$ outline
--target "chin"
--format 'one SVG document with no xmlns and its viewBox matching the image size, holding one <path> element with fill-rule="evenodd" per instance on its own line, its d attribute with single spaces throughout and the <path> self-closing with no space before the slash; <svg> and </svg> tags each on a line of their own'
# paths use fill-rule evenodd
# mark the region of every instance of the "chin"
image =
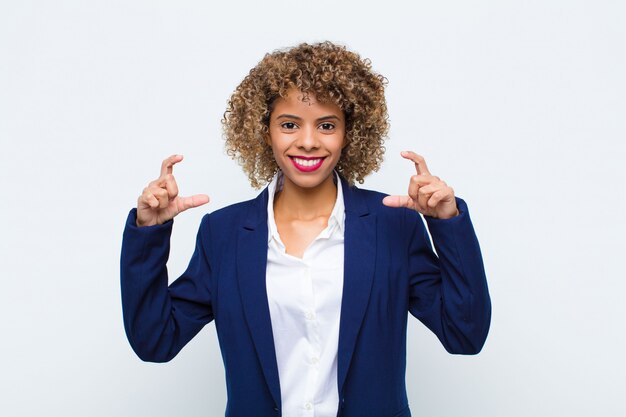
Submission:
<svg viewBox="0 0 626 417">
<path fill-rule="evenodd" d="M 289 171 L 282 169 L 285 180 L 287 180 L 294 185 L 300 188 L 312 189 L 320 186 L 326 182 L 333 174 L 333 170 L 325 170 L 322 172 L 318 171 L 306 173 L 300 172 L 293 169 Z"/>
</svg>

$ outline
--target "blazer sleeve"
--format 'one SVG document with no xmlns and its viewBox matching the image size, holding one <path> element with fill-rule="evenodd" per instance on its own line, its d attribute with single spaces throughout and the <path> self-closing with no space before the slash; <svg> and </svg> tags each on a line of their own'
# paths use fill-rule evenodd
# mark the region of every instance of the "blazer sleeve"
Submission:
<svg viewBox="0 0 626 417">
<path fill-rule="evenodd" d="M 185 272 L 168 287 L 168 274 L 166 264 L 169 256 L 170 242 L 173 220 L 161 225 L 136 227 L 136 209 L 132 209 L 128 217 L 123 236 L 121 256 L 121 293 L 124 325 L 127 337 L 135 353 L 144 361 L 157 362 L 165 362 L 171 360 L 202 328 L 206 324 L 213 320 L 213 313 L 211 305 L 211 294 L 208 283 L 211 272 L 206 251 L 205 241 L 209 232 L 208 215 L 203 220 L 197 236 L 195 251 Z"/>
<path fill-rule="evenodd" d="M 457 197 L 458 216 L 450 219 L 437 219 L 426 216 L 425 217 L 437 254 L 433 253 L 429 237 L 423 222 L 419 218 L 415 219 L 409 254 L 410 282 L 409 311 L 435 333 L 448 352 L 459 354 L 477 354 L 482 349 L 489 330 L 491 315 L 491 305 L 483 262 L 478 241 L 473 228 L 466 203 Z"/>
</svg>

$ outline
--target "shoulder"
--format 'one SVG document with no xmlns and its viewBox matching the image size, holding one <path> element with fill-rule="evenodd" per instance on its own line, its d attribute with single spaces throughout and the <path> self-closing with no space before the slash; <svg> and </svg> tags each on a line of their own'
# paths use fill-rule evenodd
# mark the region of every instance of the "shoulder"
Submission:
<svg viewBox="0 0 626 417">
<path fill-rule="evenodd" d="M 362 189 L 356 186 L 351 186 L 347 189 L 346 197 L 351 203 L 347 204 L 353 207 L 355 212 L 367 213 L 375 215 L 379 222 L 401 224 L 405 224 L 408 220 L 412 225 L 421 217 L 415 211 L 404 208 L 394 208 L 383 205 L 383 200 L 388 194 L 374 190 Z"/>
<path fill-rule="evenodd" d="M 208 213 L 203 217 L 210 218 L 214 221 L 228 221 L 244 215 L 254 203 L 255 199 L 239 202 L 220 208 L 212 212 Z"/>
<path fill-rule="evenodd" d="M 259 224 L 254 220 L 259 218 L 258 207 L 259 202 L 258 197 L 254 199 L 240 202 L 223 207 L 204 215 L 198 230 L 198 239 L 201 241 L 206 252 L 210 256 L 214 256 L 221 257 L 225 254 L 233 254 L 240 231 L 252 224 Z"/>
<path fill-rule="evenodd" d="M 369 212 L 372 212 L 378 214 L 390 215 L 394 216 L 399 213 L 403 213 L 406 209 L 396 209 L 385 206 L 382 201 L 388 194 L 374 190 L 360 188 L 354 185 L 350 186 L 344 191 L 345 199 L 356 207 L 361 206 Z"/>
<path fill-rule="evenodd" d="M 221 228 L 233 226 L 235 224 L 241 224 L 246 217 L 252 207 L 255 200 L 253 199 L 232 204 L 218 209 L 212 212 L 205 214 L 202 219 L 202 225 L 209 225 L 213 228 Z"/>
<path fill-rule="evenodd" d="M 201 228 L 209 228 L 214 231 L 226 231 L 230 230 L 234 231 L 247 224 L 256 224 L 263 220 L 267 215 L 267 189 L 261 192 L 258 196 L 252 199 L 232 204 L 218 209 L 212 212 L 205 214 L 202 220 Z"/>
</svg>

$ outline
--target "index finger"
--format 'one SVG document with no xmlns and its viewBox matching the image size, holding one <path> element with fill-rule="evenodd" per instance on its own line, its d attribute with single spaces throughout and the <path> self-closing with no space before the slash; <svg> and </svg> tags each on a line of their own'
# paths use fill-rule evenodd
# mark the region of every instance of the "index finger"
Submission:
<svg viewBox="0 0 626 417">
<path fill-rule="evenodd" d="M 424 158 L 422 156 L 415 153 L 411 151 L 401 151 L 401 156 L 406 159 L 413 161 L 415 163 L 416 171 L 418 175 L 422 174 L 431 175 Z"/>
<path fill-rule="evenodd" d="M 160 176 L 163 177 L 168 174 L 172 174 L 173 170 L 173 165 L 174 165 L 179 162 L 182 161 L 183 157 L 182 155 L 177 155 L 175 154 L 165 159 L 162 163 Z"/>
</svg>

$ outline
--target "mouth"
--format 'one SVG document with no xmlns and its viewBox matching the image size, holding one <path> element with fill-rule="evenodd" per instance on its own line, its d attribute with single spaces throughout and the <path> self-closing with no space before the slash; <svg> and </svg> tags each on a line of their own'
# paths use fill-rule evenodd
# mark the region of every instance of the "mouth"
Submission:
<svg viewBox="0 0 626 417">
<path fill-rule="evenodd" d="M 315 157 L 293 156 L 289 156 L 290 159 L 295 167 L 302 172 L 312 172 L 320 168 L 324 161 L 325 157 Z"/>
</svg>

